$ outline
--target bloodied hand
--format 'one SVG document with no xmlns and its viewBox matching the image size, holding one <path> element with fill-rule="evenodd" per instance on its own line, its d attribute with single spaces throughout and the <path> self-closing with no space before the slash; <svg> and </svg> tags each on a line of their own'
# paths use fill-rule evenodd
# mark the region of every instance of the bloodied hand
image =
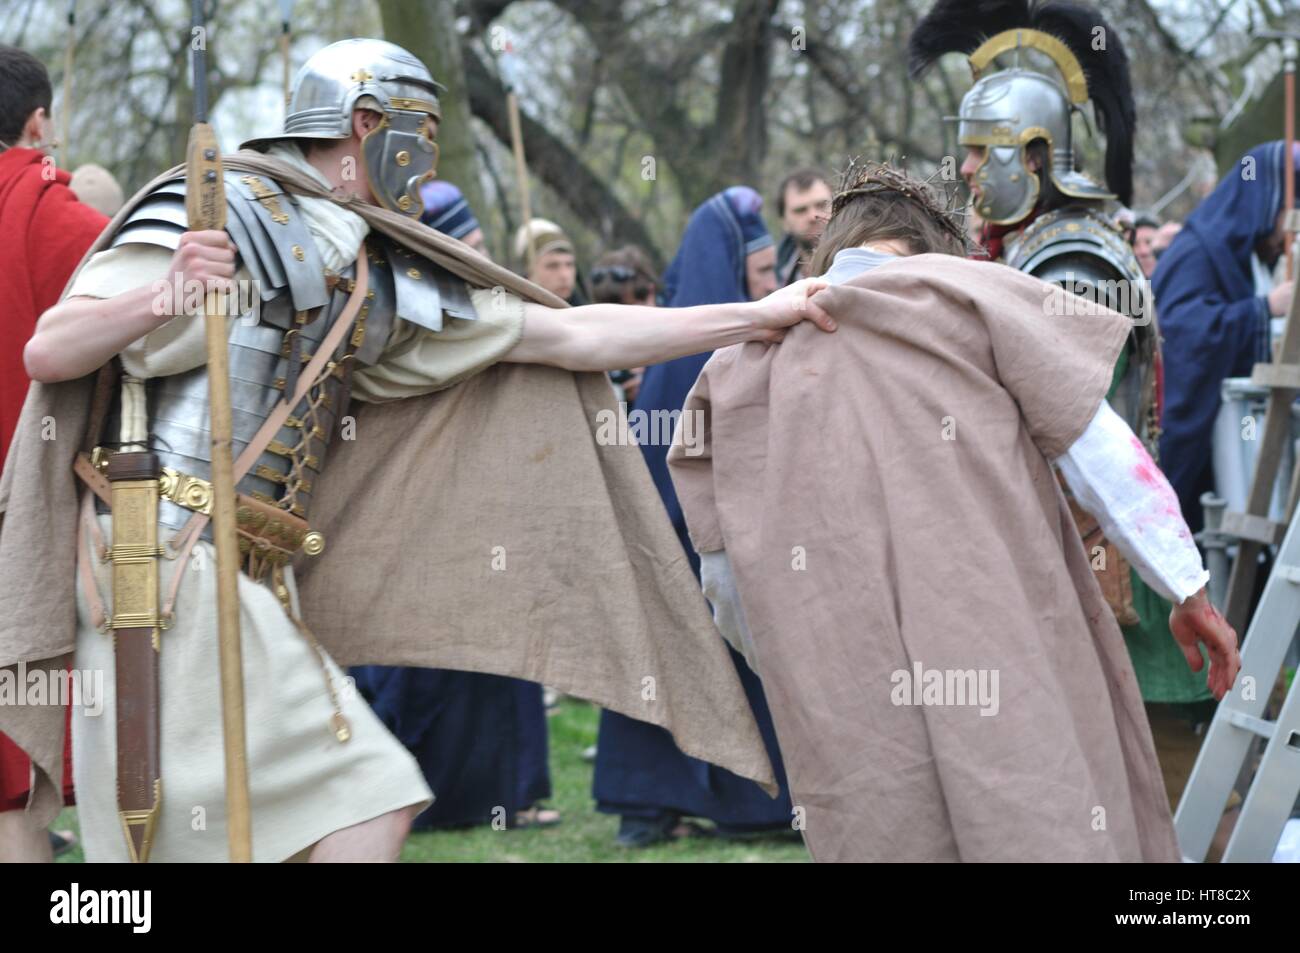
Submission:
<svg viewBox="0 0 1300 953">
<path fill-rule="evenodd" d="M 1192 671 L 1200 672 L 1205 662 L 1197 645 L 1204 645 L 1210 661 L 1208 685 L 1215 698 L 1221 700 L 1234 683 L 1241 665 L 1236 632 L 1210 603 L 1204 589 L 1175 607 L 1170 616 L 1170 628 L 1174 638 L 1182 650 Z"/>
</svg>

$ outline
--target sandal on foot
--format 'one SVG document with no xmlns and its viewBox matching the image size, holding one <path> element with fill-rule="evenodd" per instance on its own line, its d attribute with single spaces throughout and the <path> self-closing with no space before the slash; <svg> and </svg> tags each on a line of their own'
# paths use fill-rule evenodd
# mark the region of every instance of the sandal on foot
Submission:
<svg viewBox="0 0 1300 953">
<path fill-rule="evenodd" d="M 59 856 L 74 848 L 77 844 L 77 837 L 71 830 L 51 831 L 48 834 L 53 856 Z"/>
<path fill-rule="evenodd" d="M 563 816 L 556 810 L 548 808 L 533 806 L 516 813 L 513 826 L 517 829 L 536 827 L 551 827 L 560 824 Z"/>
</svg>

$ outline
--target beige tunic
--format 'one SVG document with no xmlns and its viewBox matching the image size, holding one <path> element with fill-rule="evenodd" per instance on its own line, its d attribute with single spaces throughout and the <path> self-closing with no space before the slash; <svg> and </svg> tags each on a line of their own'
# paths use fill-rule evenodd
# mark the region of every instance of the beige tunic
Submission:
<svg viewBox="0 0 1300 953">
<path fill-rule="evenodd" d="M 334 831 L 411 804 L 427 805 L 433 798 L 414 759 L 384 727 L 331 660 L 320 655 L 305 641 L 269 589 L 240 575 L 241 633 L 255 861 L 283 861 Z M 198 542 L 177 596 L 175 624 L 163 634 L 160 665 L 163 804 L 152 861 L 221 861 L 227 857 L 213 546 Z M 479 321 L 446 318 L 444 331 L 435 333 L 398 320 L 379 364 L 353 373 L 354 396 L 374 403 L 443 389 L 495 362 L 522 334 L 522 302 L 505 292 L 472 291 Z M 114 661 L 111 640 L 93 627 L 85 594 L 79 587 L 76 668 L 104 672 L 105 705 L 95 717 L 77 705 L 72 718 L 74 767 L 80 821 L 87 861 L 128 860 L 116 806 Z M 124 350 L 122 358 L 126 373 L 139 379 L 178 373 L 205 363 L 203 321 L 180 316 Z M 68 294 L 105 298 L 153 282 L 166 273 L 171 253 L 153 246 L 128 245 L 100 253 L 84 267 Z M 352 729 L 350 741 L 338 743 L 329 724 L 333 710 L 325 669 Z M 88 544 L 101 601 L 111 606 L 108 566 L 101 564 Z M 162 560 L 162 592 L 169 589 L 177 564 Z M 111 516 L 99 516 L 104 539 L 111 539 Z M 287 581 L 297 610 L 297 589 L 290 570 Z M 162 540 L 174 531 L 160 526 Z"/>
</svg>

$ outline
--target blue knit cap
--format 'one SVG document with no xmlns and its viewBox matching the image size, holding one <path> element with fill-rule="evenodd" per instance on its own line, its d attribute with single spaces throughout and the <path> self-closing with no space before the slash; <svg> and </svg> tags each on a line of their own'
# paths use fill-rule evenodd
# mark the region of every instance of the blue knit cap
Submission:
<svg viewBox="0 0 1300 953">
<path fill-rule="evenodd" d="M 425 207 L 420 221 L 433 228 L 456 239 L 461 239 L 481 227 L 460 190 L 455 186 L 442 180 L 434 180 L 423 185 L 420 192 Z"/>
</svg>

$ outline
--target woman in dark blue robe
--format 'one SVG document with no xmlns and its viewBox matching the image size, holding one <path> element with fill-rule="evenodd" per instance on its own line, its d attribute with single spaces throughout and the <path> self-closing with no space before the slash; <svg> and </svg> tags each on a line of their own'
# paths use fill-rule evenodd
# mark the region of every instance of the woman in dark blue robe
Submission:
<svg viewBox="0 0 1300 953">
<path fill-rule="evenodd" d="M 448 670 L 362 665 L 350 670 L 358 688 L 386 726 L 415 756 L 435 797 L 434 803 L 415 819 L 413 830 L 499 822 L 513 828 L 524 822 L 552 823 L 559 818 L 553 811 L 532 811 L 537 802 L 551 796 L 548 756 L 548 733 L 542 685 L 497 675 Z M 457 239 L 472 240 L 480 226 L 457 187 L 436 180 L 422 188 L 425 209 L 421 221 Z"/>
<path fill-rule="evenodd" d="M 681 752 L 664 729 L 608 711 L 601 712 L 593 792 L 599 811 L 621 815 L 618 842 L 628 846 L 643 846 L 673 837 L 683 816 L 713 820 L 718 834 L 738 836 L 768 830 L 792 830 L 792 808 L 772 721 L 758 678 L 734 651 L 732 655 L 782 790 L 773 800 L 754 783 Z M 772 241 L 760 213 L 762 199 L 751 188 L 733 187 L 708 199 L 692 215 L 676 255 L 665 275 L 665 291 L 669 307 L 747 301 L 775 288 L 774 273 L 767 288 L 755 288 L 752 296 L 747 279 L 747 259 L 753 255 L 774 257 Z M 647 368 L 635 406 L 636 411 L 679 410 L 710 354 L 705 352 Z M 697 577 L 700 559 L 689 542 L 684 519 L 667 469 L 667 445 L 640 447 L 653 479 Z"/>
<path fill-rule="evenodd" d="M 1249 377 L 1255 362 L 1270 360 L 1270 311 L 1266 297 L 1256 291 L 1254 260 L 1270 271 L 1282 251 L 1276 235 L 1278 216 L 1283 204 L 1283 142 L 1275 141 L 1251 149 L 1189 217 L 1169 248 L 1161 256 L 1152 278 L 1155 306 L 1163 339 L 1165 398 L 1160 441 L 1160 464 L 1177 493 L 1185 520 L 1194 531 L 1203 524 L 1200 494 L 1213 489 L 1212 432 L 1221 401 L 1221 384 L 1226 377 Z M 1294 155 L 1290 167 L 1294 176 L 1297 162 Z"/>
<path fill-rule="evenodd" d="M 450 670 L 361 665 L 350 670 L 358 689 L 385 725 L 417 759 L 436 801 L 415 819 L 413 830 L 497 823 L 513 828 L 538 801 L 551 796 L 546 718 L 540 685 L 502 676 Z"/>
</svg>

